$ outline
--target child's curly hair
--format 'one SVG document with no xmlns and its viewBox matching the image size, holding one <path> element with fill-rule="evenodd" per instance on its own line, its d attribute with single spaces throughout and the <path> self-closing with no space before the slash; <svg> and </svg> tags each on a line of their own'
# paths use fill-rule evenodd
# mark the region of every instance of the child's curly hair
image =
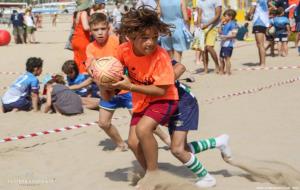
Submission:
<svg viewBox="0 0 300 190">
<path fill-rule="evenodd" d="M 172 32 L 171 31 L 170 29 L 175 27 L 173 25 L 169 25 L 160 20 L 160 19 L 157 13 L 148 6 L 142 6 L 137 9 L 133 8 L 132 8 L 126 13 L 122 15 L 121 26 L 119 32 L 120 34 L 128 36 L 130 39 L 134 39 L 137 35 L 143 33 L 147 29 L 152 28 L 159 32 L 160 35 L 168 35 Z"/>
</svg>

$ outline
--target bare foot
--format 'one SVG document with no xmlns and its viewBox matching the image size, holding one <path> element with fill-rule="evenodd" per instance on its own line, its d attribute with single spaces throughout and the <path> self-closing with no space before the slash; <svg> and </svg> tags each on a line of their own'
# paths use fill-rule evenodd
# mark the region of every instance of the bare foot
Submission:
<svg viewBox="0 0 300 190">
<path fill-rule="evenodd" d="M 128 150 L 128 146 L 125 142 L 123 145 L 120 145 L 115 148 L 114 151 L 121 152 L 129 151 Z"/>
<path fill-rule="evenodd" d="M 204 68 L 204 73 L 207 74 L 208 72 L 208 68 Z"/>
<path fill-rule="evenodd" d="M 196 65 L 202 65 L 200 60 L 197 60 L 196 63 Z"/>
<path fill-rule="evenodd" d="M 143 171 L 140 169 L 135 169 L 133 170 L 128 172 L 127 176 L 127 180 L 131 182 L 131 185 L 136 186 L 136 188 L 138 188 L 137 183 L 138 185 L 138 181 L 142 179 L 144 177 L 145 173 L 145 171 Z"/>
<path fill-rule="evenodd" d="M 16 108 L 15 108 L 11 111 L 13 112 L 17 112 L 20 111 Z"/>
<path fill-rule="evenodd" d="M 266 64 L 259 64 L 260 67 L 265 68 L 266 66 Z"/>
</svg>

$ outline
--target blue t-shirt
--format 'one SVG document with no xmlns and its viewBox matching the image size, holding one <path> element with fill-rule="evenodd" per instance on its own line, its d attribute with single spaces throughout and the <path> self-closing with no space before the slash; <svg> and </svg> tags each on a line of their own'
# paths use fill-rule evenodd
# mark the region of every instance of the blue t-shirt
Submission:
<svg viewBox="0 0 300 190">
<path fill-rule="evenodd" d="M 287 25 L 290 25 L 289 19 L 287 17 L 283 16 L 279 16 L 272 19 L 271 20 L 271 25 L 275 27 L 275 35 L 284 34 L 288 34 Z"/>
<path fill-rule="evenodd" d="M 270 23 L 269 18 L 268 1 L 266 0 L 257 0 L 256 5 L 256 7 L 253 20 L 253 26 L 258 26 L 269 27 L 269 21 Z"/>
<path fill-rule="evenodd" d="M 69 86 L 81 84 L 83 82 L 90 77 L 89 76 L 89 75 L 82 74 L 78 74 L 76 78 L 74 79 L 73 80 L 68 77 L 67 76 L 67 81 Z M 79 89 L 74 91 L 74 92 L 79 95 L 83 97 L 86 97 L 88 94 L 89 88 L 83 88 Z"/>
<path fill-rule="evenodd" d="M 11 17 L 11 21 L 14 27 L 22 27 L 23 25 L 23 20 L 24 22 L 23 16 L 20 12 L 20 14 L 16 13 L 17 14 L 12 14 Z"/>
<path fill-rule="evenodd" d="M 236 22 L 235 21 L 231 21 L 222 26 L 222 28 L 221 35 L 227 36 L 232 34 L 230 34 L 230 33 L 235 30 L 238 30 L 238 26 Z M 234 43 L 234 39 L 229 39 L 227 40 L 222 40 L 221 43 L 221 47 L 233 47 Z"/>
<path fill-rule="evenodd" d="M 31 94 L 31 92 L 38 93 L 39 91 L 39 82 L 36 76 L 29 72 L 26 72 L 26 73 L 17 78 L 18 79 L 14 82 L 3 96 L 2 99 L 3 104 L 9 104 L 15 102 L 21 98 L 22 97 L 29 97 Z"/>
</svg>

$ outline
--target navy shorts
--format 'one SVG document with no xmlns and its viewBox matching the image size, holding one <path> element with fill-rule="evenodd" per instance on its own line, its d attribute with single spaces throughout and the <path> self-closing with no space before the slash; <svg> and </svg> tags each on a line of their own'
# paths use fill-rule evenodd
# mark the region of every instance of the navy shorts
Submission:
<svg viewBox="0 0 300 190">
<path fill-rule="evenodd" d="M 220 57 L 222 58 L 231 57 L 232 56 L 233 48 L 234 47 L 221 47 L 220 53 Z"/>
<path fill-rule="evenodd" d="M 99 107 L 104 109 L 107 110 L 116 110 L 118 108 L 123 108 L 132 109 L 132 95 L 129 91 L 128 93 L 115 95 L 110 101 L 106 101 L 101 99 L 99 105 Z"/>
<path fill-rule="evenodd" d="M 197 101 L 197 100 L 193 95 L 186 92 L 184 93 L 180 93 L 180 99 L 178 105 L 178 107 L 174 114 L 171 116 L 170 121 L 168 124 L 169 131 L 170 135 L 172 135 L 174 131 L 183 131 L 196 130 L 198 129 L 199 117 L 199 107 Z"/>
<path fill-rule="evenodd" d="M 16 108 L 16 109 L 26 111 L 30 111 L 32 108 L 32 102 L 28 99 L 24 97 L 21 97 L 20 99 L 15 102 L 14 102 L 7 104 L 3 104 L 4 112 L 9 112 Z"/>
<path fill-rule="evenodd" d="M 278 34 L 275 36 L 275 40 L 273 41 L 278 42 L 288 42 L 288 34 Z"/>
</svg>

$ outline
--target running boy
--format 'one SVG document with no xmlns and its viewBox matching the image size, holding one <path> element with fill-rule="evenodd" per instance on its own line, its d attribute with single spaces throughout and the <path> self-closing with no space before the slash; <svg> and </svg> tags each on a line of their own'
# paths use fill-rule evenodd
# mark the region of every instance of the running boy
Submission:
<svg viewBox="0 0 300 190">
<path fill-rule="evenodd" d="M 220 70 L 220 74 L 224 74 L 225 72 L 225 66 L 226 68 L 226 74 L 231 75 L 231 63 L 230 59 L 232 55 L 233 50 L 234 40 L 236 37 L 238 29 L 238 26 L 235 20 L 236 15 L 236 11 L 233 10 L 233 9 L 229 9 L 224 12 L 223 17 L 222 24 L 219 30 L 220 35 L 221 39 L 221 44 L 220 59 L 221 65 Z"/>
<path fill-rule="evenodd" d="M 285 14 L 283 7 L 279 7 L 277 10 L 277 16 L 273 19 L 270 22 L 271 26 L 274 26 L 275 28 L 275 42 L 278 42 L 278 50 L 279 56 L 286 57 L 288 54 L 288 37 L 291 31 L 289 19 L 283 15 Z"/>
<path fill-rule="evenodd" d="M 89 21 L 90 29 L 95 41 L 91 43 L 87 46 L 86 52 L 87 58 L 86 64 L 87 70 L 91 61 L 94 59 L 98 59 L 107 56 L 116 56 L 116 52 L 119 45 L 119 39 L 113 35 L 109 35 L 110 27 L 108 20 L 106 15 L 102 13 L 96 13 L 91 16 Z M 111 122 L 114 113 L 116 109 L 121 108 L 127 108 L 131 114 L 132 105 L 131 98 L 131 93 L 127 91 L 122 91 L 111 99 L 107 101 L 102 99 L 99 104 L 99 127 L 103 129 L 106 133 L 116 144 L 118 149 L 122 151 L 127 150 L 127 145 L 121 137 L 117 129 Z"/>
<path fill-rule="evenodd" d="M 88 59 L 86 62 L 87 66 L 94 59 L 98 59 L 107 56 L 116 56 L 116 52 L 119 45 L 119 39 L 113 35 L 109 35 L 110 27 L 106 15 L 100 13 L 96 13 L 91 16 L 90 22 L 89 22 L 92 34 L 95 40 L 87 46 L 87 52 L 86 52 Z M 115 109 L 124 107 L 128 109 L 131 115 L 132 103 L 132 96 L 130 92 L 126 91 L 122 91 L 116 95 L 109 101 L 101 100 L 99 106 L 99 125 L 114 141 L 122 150 L 125 145 L 127 146 L 120 136 L 116 128 L 111 124 L 111 120 Z M 168 145 L 170 145 L 170 139 L 168 135 L 163 132 L 159 127 L 154 133 L 163 141 Z"/>
<path fill-rule="evenodd" d="M 3 96 L 2 99 L 3 112 L 18 111 L 22 110 L 23 111 L 30 111 L 32 108 L 34 112 L 39 110 L 39 80 L 36 78 L 42 73 L 43 59 L 35 57 L 30 57 L 26 63 L 26 73 L 17 78 L 17 79 L 10 87 Z"/>
<path fill-rule="evenodd" d="M 215 138 L 212 138 L 196 141 L 191 142 L 187 144 L 187 137 L 189 130 L 198 130 L 199 110 L 198 103 L 196 97 L 191 93 L 189 88 L 182 84 L 177 81 L 175 82 L 178 92 L 179 98 L 179 102 L 178 107 L 176 111 L 172 117 L 168 125 L 171 138 L 171 151 L 174 156 L 179 160 L 192 172 L 198 176 L 198 181 L 196 182 L 196 186 L 204 188 L 216 186 L 216 181 L 214 177 L 210 175 L 197 158 L 194 154 L 195 154 L 211 149 L 217 148 L 221 150 L 222 155 L 224 159 L 231 159 L 231 154 L 230 149 L 228 146 L 229 136 L 225 134 Z M 182 64 L 172 61 L 173 66 L 176 80 L 185 72 L 185 68 Z"/>
<path fill-rule="evenodd" d="M 216 184 L 213 177 L 209 175 L 194 155 L 188 152 L 197 153 L 215 147 L 222 148 L 224 157 L 230 157 L 228 146 L 228 136 L 224 135 L 219 137 L 191 143 L 187 147 L 186 140 L 188 130 L 196 130 L 198 125 L 198 105 L 196 99 L 191 95 L 186 87 L 182 86 L 177 90 L 173 80 L 178 77 L 184 72 L 184 68 L 182 64 L 174 65 L 174 71 L 170 64 L 171 60 L 166 51 L 157 46 L 157 40 L 159 33 L 164 34 L 168 34 L 169 26 L 160 21 L 157 15 L 154 11 L 148 10 L 142 7 L 137 10 L 131 9 L 128 14 L 124 15 L 124 19 L 122 20 L 121 31 L 130 38 L 130 42 L 121 45 L 119 51 L 119 58 L 129 70 L 129 76 L 132 84 L 125 75 L 124 80 L 112 85 L 122 89 L 128 89 L 133 92 L 133 98 L 134 112 L 131 123 L 128 142 L 131 149 L 142 167 L 147 171 L 153 171 L 157 169 L 157 144 L 152 134 L 155 128 L 160 124 L 164 125 L 168 123 L 170 132 L 172 136 L 171 150 L 173 154 L 193 172 L 199 176 L 198 187 L 210 187 Z M 178 103 L 178 92 L 182 98 Z"/>
<path fill-rule="evenodd" d="M 158 167 L 157 163 L 158 155 L 157 143 L 153 135 L 155 130 L 159 124 L 163 125 L 167 124 L 171 116 L 176 110 L 178 102 L 178 94 L 174 82 L 174 73 L 170 62 L 171 60 L 166 51 L 157 45 L 157 40 L 160 33 L 166 35 L 170 33 L 169 25 L 162 22 L 158 17 L 157 13 L 142 6 L 138 10 L 132 9 L 122 17 L 121 33 L 129 38 L 130 42 L 126 42 L 119 46 L 118 51 L 118 58 L 128 70 L 129 79 L 125 74 L 123 80 L 114 84 L 113 87 L 124 90 L 128 90 L 132 92 L 133 99 L 133 115 L 131 121 L 128 142 L 129 147 L 133 152 L 141 165 L 146 171 L 155 171 Z M 101 91 L 103 97 L 108 98 L 106 91 Z"/>
</svg>

